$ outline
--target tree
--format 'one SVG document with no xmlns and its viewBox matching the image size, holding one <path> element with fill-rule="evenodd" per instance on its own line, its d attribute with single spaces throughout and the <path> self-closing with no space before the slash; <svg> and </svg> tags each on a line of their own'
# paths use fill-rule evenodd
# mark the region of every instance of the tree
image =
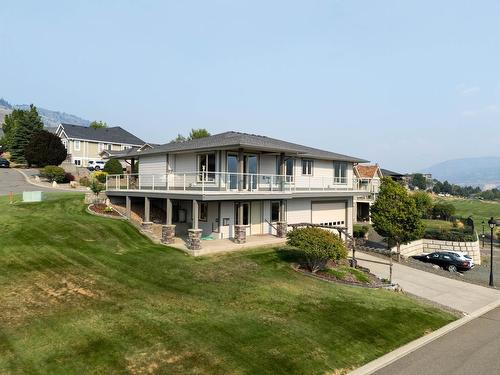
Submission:
<svg viewBox="0 0 500 375">
<path fill-rule="evenodd" d="M 4 122 L 2 126 L 3 132 L 4 130 L 4 135 L 2 143 L 4 150 L 8 151 L 11 145 L 15 127 L 16 127 L 19 121 L 24 115 L 24 111 L 20 109 L 14 109 L 12 112 L 4 117 Z"/>
<path fill-rule="evenodd" d="M 11 129 L 9 129 L 10 134 L 9 149 L 11 156 L 11 160 L 22 163 L 25 162 L 25 157 L 24 153 L 26 145 L 28 144 L 32 136 L 35 132 L 43 129 L 43 123 L 34 105 L 30 105 L 30 109 L 23 111 L 22 115 L 18 115 Z"/>
<path fill-rule="evenodd" d="M 90 190 L 94 193 L 96 198 L 94 202 L 97 202 L 98 198 L 100 193 L 105 190 L 105 185 L 94 178 L 95 179 L 92 179 L 89 186 Z"/>
<path fill-rule="evenodd" d="M 106 122 L 99 121 L 93 120 L 89 125 L 90 128 L 99 129 L 103 128 L 107 128 L 108 126 Z"/>
<path fill-rule="evenodd" d="M 380 235 L 395 243 L 397 249 L 398 261 L 400 261 L 400 246 L 423 236 L 424 226 L 422 222 L 414 200 L 403 187 L 395 182 L 391 179 L 386 177 L 383 180 L 378 198 L 371 208 L 371 216 L 374 230 Z"/>
<path fill-rule="evenodd" d="M 427 182 L 425 177 L 420 173 L 413 174 L 410 184 L 412 186 L 410 187 L 417 188 L 420 190 L 426 190 L 427 186 Z"/>
<path fill-rule="evenodd" d="M 171 141 L 171 143 L 176 143 L 183 142 L 191 140 L 196 139 L 207 137 L 211 135 L 206 129 L 202 128 L 198 129 L 191 129 L 191 131 L 187 138 L 179 133 L 176 138 Z"/>
<path fill-rule="evenodd" d="M 418 191 L 412 194 L 412 198 L 414 199 L 416 207 L 420 214 L 420 217 L 425 219 L 429 217 L 431 213 L 433 204 L 431 196 L 426 192 L 424 191 Z"/>
<path fill-rule="evenodd" d="M 443 192 L 443 183 L 437 180 L 436 180 L 433 187 L 433 192 L 437 194 L 439 194 Z"/>
<path fill-rule="evenodd" d="M 38 130 L 33 135 L 24 150 L 24 155 L 27 162 L 28 166 L 35 165 L 39 167 L 44 167 L 48 165 L 59 165 L 67 158 L 67 152 L 60 138 L 54 134 L 44 130 Z"/>
<path fill-rule="evenodd" d="M 103 171 L 108 173 L 109 174 L 113 174 L 115 175 L 124 173 L 123 172 L 123 168 L 121 164 L 117 159 L 111 158 L 106 163 L 104 167 Z"/>
<path fill-rule="evenodd" d="M 311 272 L 315 273 L 319 270 L 324 268 L 329 259 L 333 259 L 338 260 L 347 258 L 347 250 L 344 243 L 338 236 L 327 230 L 316 227 L 307 227 L 293 230 L 287 233 L 287 244 L 302 251 L 308 267 Z"/>
<path fill-rule="evenodd" d="M 432 210 L 433 217 L 436 218 L 444 220 L 448 220 L 449 218 L 455 214 L 456 210 L 455 206 L 453 204 L 445 202 L 439 202 L 434 205 L 434 206 Z"/>
<path fill-rule="evenodd" d="M 201 138 L 208 137 L 211 135 L 206 129 L 202 128 L 198 129 L 192 129 L 187 139 L 188 140 L 198 139 Z"/>
</svg>

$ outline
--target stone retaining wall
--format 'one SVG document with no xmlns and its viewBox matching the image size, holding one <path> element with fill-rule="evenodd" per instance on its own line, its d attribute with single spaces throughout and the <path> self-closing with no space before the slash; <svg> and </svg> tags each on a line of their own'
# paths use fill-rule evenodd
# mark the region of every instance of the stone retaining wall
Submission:
<svg viewBox="0 0 500 375">
<path fill-rule="evenodd" d="M 466 253 L 471 256 L 475 263 L 476 264 L 481 264 L 480 246 L 479 241 L 471 242 L 464 242 L 446 241 L 426 239 L 420 239 L 422 240 L 417 240 L 405 245 L 401 245 L 401 255 L 408 257 L 414 255 L 418 255 L 422 253 L 429 253 L 439 251 L 458 251 Z M 396 252 L 397 251 L 396 246 L 391 251 Z"/>
</svg>

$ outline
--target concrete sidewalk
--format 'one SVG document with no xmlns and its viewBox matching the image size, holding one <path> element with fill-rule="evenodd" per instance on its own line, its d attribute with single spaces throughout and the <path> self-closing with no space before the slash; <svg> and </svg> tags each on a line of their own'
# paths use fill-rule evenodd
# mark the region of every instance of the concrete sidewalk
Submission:
<svg viewBox="0 0 500 375">
<path fill-rule="evenodd" d="M 500 291 L 495 289 L 480 286 L 444 277 L 396 263 L 394 263 L 392 281 L 400 285 L 404 291 L 439 304 L 467 314 L 470 314 L 496 301 L 500 300 Z M 358 263 L 362 266 L 370 269 L 370 271 L 379 277 L 389 279 L 389 266 L 360 260 Z M 380 261 L 384 260 L 366 253 L 356 252 L 356 257 L 369 260 Z"/>
</svg>

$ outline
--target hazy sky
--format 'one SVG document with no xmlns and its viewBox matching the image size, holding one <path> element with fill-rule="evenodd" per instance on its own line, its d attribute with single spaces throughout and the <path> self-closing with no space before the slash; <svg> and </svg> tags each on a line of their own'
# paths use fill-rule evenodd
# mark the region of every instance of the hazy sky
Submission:
<svg viewBox="0 0 500 375">
<path fill-rule="evenodd" d="M 213 133 L 231 130 L 257 133 L 369 159 L 391 169 L 407 171 L 420 169 L 440 161 L 462 157 L 500 155 L 500 1 L 420 0 L 376 1 L 372 0 L 196 1 L 18 1 L 2 2 L 0 9 L 0 96 L 15 104 L 28 103 L 122 126 L 148 141 L 162 143 L 194 127 L 204 127 Z"/>
</svg>

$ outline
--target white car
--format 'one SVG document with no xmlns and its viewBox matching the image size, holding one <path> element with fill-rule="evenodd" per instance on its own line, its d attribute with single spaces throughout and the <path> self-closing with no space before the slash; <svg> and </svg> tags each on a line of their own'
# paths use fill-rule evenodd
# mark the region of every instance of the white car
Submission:
<svg viewBox="0 0 500 375">
<path fill-rule="evenodd" d="M 448 250 L 444 251 L 444 252 L 456 254 L 459 257 L 465 261 L 471 262 L 470 263 L 470 265 L 472 269 L 475 265 L 475 264 L 472 257 L 465 252 L 455 251 Z"/>
<path fill-rule="evenodd" d="M 92 171 L 93 170 L 94 170 L 98 171 L 103 169 L 105 165 L 105 161 L 99 160 L 90 160 L 88 163 L 88 164 L 87 168 Z"/>
</svg>

